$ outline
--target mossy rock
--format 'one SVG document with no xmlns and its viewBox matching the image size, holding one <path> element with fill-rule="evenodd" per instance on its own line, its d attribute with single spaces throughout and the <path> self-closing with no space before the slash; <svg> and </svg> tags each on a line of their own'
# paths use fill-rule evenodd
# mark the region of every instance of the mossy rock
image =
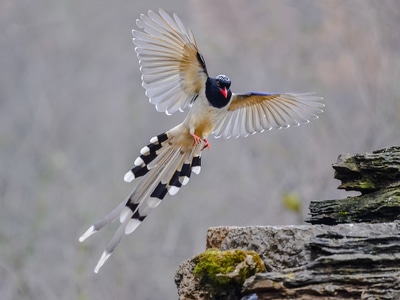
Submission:
<svg viewBox="0 0 400 300">
<path fill-rule="evenodd" d="M 194 270 L 194 276 L 199 279 L 201 284 L 205 285 L 216 293 L 234 287 L 238 288 L 240 290 L 246 279 L 258 273 L 266 271 L 263 261 L 255 251 L 233 250 L 222 251 L 218 249 L 209 249 L 197 256 L 194 260 L 195 265 Z"/>
</svg>

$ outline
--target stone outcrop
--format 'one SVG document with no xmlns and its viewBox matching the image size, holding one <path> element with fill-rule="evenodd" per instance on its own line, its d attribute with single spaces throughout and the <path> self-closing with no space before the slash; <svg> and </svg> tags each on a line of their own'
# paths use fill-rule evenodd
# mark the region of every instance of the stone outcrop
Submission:
<svg viewBox="0 0 400 300">
<path fill-rule="evenodd" d="M 268 299 L 400 299 L 400 222 L 398 222 L 400 211 L 400 147 L 392 147 L 371 153 L 357 154 L 342 154 L 333 166 L 336 178 L 343 181 L 339 188 L 361 192 L 361 195 L 338 200 L 314 201 L 310 204 L 310 218 L 306 221 L 313 225 L 286 226 L 214 227 L 207 231 L 207 249 L 218 249 L 222 251 L 237 249 L 256 252 L 264 263 L 266 271 L 250 276 L 243 284 L 228 286 L 223 290 L 215 291 L 208 285 L 202 284 L 202 278 L 194 274 L 198 256 L 188 260 L 180 265 L 175 278 L 180 299 L 245 299 L 249 300 Z"/>
<path fill-rule="evenodd" d="M 356 191 L 361 193 L 361 195 L 344 199 L 319 201 L 312 201 L 310 205 L 310 216 L 307 222 L 314 224 L 327 224 L 332 225 L 342 223 L 377 222 L 389 222 L 399 219 L 400 211 L 400 147 L 392 147 L 370 153 L 352 154 L 343 154 L 339 156 L 337 163 L 333 164 L 335 171 L 334 177 L 342 182 L 338 188 L 350 191 Z"/>
</svg>

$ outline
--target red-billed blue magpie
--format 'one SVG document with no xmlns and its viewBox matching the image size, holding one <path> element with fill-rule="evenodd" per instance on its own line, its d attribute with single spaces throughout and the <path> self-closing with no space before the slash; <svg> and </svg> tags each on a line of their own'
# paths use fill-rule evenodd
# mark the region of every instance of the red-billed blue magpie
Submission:
<svg viewBox="0 0 400 300">
<path fill-rule="evenodd" d="M 197 44 L 190 29 L 186 29 L 175 13 L 172 17 L 160 8 L 159 15 L 149 10 L 148 15 L 141 15 L 136 24 L 142 30 L 133 30 L 135 49 L 141 68 L 142 84 L 146 91 L 145 93 L 157 110 L 170 115 L 178 111 L 188 111 L 185 120 L 175 127 L 151 139 L 149 144 L 140 150 L 140 155 L 134 162 L 134 167 L 125 174 L 124 181 L 129 182 L 139 177 L 143 177 L 128 197 L 110 213 L 89 228 L 80 238 L 81 242 L 108 224 L 119 219 L 120 226 L 103 253 L 95 269 L 96 273 L 109 257 L 124 235 L 133 232 L 147 216 L 152 208 L 158 206 L 166 194 L 175 195 L 182 186 L 187 184 L 192 173 L 199 174 L 201 166 L 201 154 L 203 149 L 211 147 L 207 138 L 211 134 L 217 137 L 234 137 L 245 136 L 266 130 L 284 128 L 308 122 L 322 112 L 321 98 L 309 93 L 270 93 L 252 92 L 241 94 L 233 93 L 230 88 L 231 82 L 227 76 L 219 75 L 214 78 L 209 76 L 203 56 L 199 52 Z"/>
</svg>

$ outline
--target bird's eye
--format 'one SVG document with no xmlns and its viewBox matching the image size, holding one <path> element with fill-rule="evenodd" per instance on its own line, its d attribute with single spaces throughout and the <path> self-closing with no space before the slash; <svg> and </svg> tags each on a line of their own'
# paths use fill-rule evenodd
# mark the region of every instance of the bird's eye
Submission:
<svg viewBox="0 0 400 300">
<path fill-rule="evenodd" d="M 217 79 L 216 83 L 217 87 L 220 87 L 220 83 Z"/>
</svg>

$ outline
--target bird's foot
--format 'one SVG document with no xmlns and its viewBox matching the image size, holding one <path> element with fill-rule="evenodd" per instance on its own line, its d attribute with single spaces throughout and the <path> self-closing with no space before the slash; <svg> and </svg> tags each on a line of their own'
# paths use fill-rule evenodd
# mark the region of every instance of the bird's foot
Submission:
<svg viewBox="0 0 400 300">
<path fill-rule="evenodd" d="M 194 140 L 193 145 L 196 145 L 201 144 L 202 140 L 201 138 L 194 134 L 191 134 Z"/>
<path fill-rule="evenodd" d="M 209 151 L 210 147 L 210 144 L 207 139 L 203 139 L 204 143 L 205 143 L 201 150 L 202 152 L 206 147 Z"/>
<path fill-rule="evenodd" d="M 205 148 L 210 149 L 210 144 L 207 139 L 202 139 L 198 136 L 194 134 L 191 134 L 194 140 L 193 145 L 198 145 L 202 143 L 202 141 L 204 141 L 204 145 L 201 150 L 202 152 Z"/>
</svg>

